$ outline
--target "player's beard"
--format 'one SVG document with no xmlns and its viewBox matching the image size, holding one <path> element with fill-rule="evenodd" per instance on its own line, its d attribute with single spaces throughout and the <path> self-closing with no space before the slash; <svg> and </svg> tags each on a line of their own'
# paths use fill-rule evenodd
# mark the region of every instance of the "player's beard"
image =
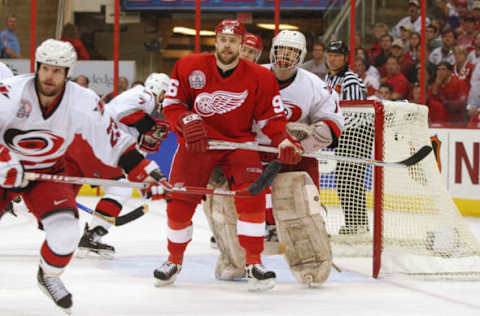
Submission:
<svg viewBox="0 0 480 316">
<path fill-rule="evenodd" d="M 220 62 L 225 65 L 228 65 L 232 63 L 236 60 L 237 60 L 239 56 L 239 52 L 234 52 L 234 51 L 230 49 L 228 50 L 230 54 L 226 54 L 226 49 L 223 50 L 218 52 L 217 53 L 217 58 L 218 56 Z"/>
<path fill-rule="evenodd" d="M 57 95 L 62 91 L 63 87 L 63 82 L 62 84 L 56 85 L 52 82 L 47 82 L 51 85 L 45 85 L 45 82 L 41 82 L 39 79 L 38 82 L 37 86 L 39 94 L 40 94 L 47 97 L 52 97 Z"/>
</svg>

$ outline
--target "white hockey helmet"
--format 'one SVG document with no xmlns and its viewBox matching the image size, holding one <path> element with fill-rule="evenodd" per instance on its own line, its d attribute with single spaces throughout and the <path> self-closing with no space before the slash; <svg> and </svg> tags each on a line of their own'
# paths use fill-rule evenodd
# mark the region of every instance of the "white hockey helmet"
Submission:
<svg viewBox="0 0 480 316">
<path fill-rule="evenodd" d="M 77 59 L 77 55 L 75 50 L 71 43 L 57 40 L 53 39 L 47 39 L 38 46 L 35 53 L 35 59 L 37 67 L 39 63 L 63 67 L 67 67 L 67 78 L 73 75 L 74 66 Z"/>
<path fill-rule="evenodd" d="M 170 80 L 169 76 L 163 73 L 151 73 L 147 78 L 145 82 L 145 87 L 150 91 L 156 95 L 158 96 L 161 92 L 163 89 L 165 92 L 168 91 L 168 88 Z"/>
<path fill-rule="evenodd" d="M 282 69 L 291 69 L 298 66 L 302 64 L 307 53 L 305 36 L 299 31 L 283 30 L 274 37 L 272 41 L 272 46 L 270 52 L 270 62 L 274 67 L 278 67 Z M 287 52 L 286 48 L 293 48 L 296 52 L 296 56 L 293 52 L 287 53 Z"/>
</svg>

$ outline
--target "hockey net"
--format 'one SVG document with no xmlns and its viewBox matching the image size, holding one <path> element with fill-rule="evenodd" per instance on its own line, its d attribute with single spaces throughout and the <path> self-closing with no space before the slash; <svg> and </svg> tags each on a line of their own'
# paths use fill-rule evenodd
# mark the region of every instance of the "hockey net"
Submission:
<svg viewBox="0 0 480 316">
<path fill-rule="evenodd" d="M 397 273 L 429 278 L 480 279 L 480 245 L 455 205 L 439 172 L 433 152 L 419 163 L 407 168 L 381 168 L 350 163 L 346 164 L 333 161 L 320 161 L 321 186 L 321 199 L 327 210 L 327 229 L 331 237 L 334 256 L 373 256 L 373 276 Z M 346 129 L 335 153 L 339 155 L 388 161 L 400 161 L 410 156 L 421 147 L 430 144 L 428 128 L 428 111 L 426 107 L 402 102 L 350 101 L 342 103 L 346 124 Z"/>
</svg>

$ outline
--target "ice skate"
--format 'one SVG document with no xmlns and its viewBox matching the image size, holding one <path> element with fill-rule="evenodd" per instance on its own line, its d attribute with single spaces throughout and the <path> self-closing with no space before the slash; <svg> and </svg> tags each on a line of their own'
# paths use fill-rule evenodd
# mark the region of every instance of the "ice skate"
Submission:
<svg viewBox="0 0 480 316">
<path fill-rule="evenodd" d="M 44 274 L 43 270 L 40 266 L 37 275 L 38 284 L 41 290 L 54 301 L 55 304 L 59 307 L 66 313 L 70 315 L 72 313 L 71 308 L 73 304 L 72 301 L 72 297 L 71 293 L 67 290 L 62 282 L 59 277 L 55 276 L 49 276 Z"/>
<path fill-rule="evenodd" d="M 155 286 L 159 287 L 168 285 L 174 283 L 176 279 L 176 277 L 180 272 L 182 268 L 182 264 L 176 264 L 172 262 L 168 261 L 166 261 L 158 268 L 154 270 Z"/>
<path fill-rule="evenodd" d="M 267 270 L 262 264 L 251 264 L 246 266 L 246 278 L 248 282 L 248 290 L 253 292 L 254 291 L 263 291 L 271 289 L 275 286 L 275 282 L 276 274 L 272 271 Z"/>
<path fill-rule="evenodd" d="M 97 226 L 94 228 L 89 230 L 88 224 L 86 223 L 84 233 L 79 243 L 77 251 L 77 257 L 82 258 L 86 257 L 90 252 L 95 253 L 105 258 L 110 259 L 114 257 L 115 250 L 113 246 L 101 242 L 101 238 L 109 232 L 101 226 Z"/>
</svg>

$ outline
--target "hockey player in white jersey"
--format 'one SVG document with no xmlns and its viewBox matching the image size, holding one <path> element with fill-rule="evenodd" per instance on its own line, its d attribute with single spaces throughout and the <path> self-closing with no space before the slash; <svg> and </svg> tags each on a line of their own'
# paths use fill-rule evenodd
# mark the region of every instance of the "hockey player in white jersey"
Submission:
<svg viewBox="0 0 480 316">
<path fill-rule="evenodd" d="M 45 41 L 36 49 L 35 58 L 37 67 L 36 73 L 13 77 L 0 82 L 0 178 L 0 209 L 4 208 L 10 200 L 20 194 L 27 206 L 45 232 L 45 238 L 40 251 L 40 263 L 37 276 L 38 284 L 42 291 L 54 301 L 57 306 L 69 313 L 72 306 L 72 296 L 61 281 L 60 276 L 70 261 L 80 238 L 80 230 L 78 222 L 78 214 L 73 186 L 54 182 L 27 181 L 24 176 L 24 170 L 52 174 L 64 174 L 64 155 L 76 134 L 81 134 L 87 141 L 104 163 L 114 166 L 121 166 L 131 181 L 157 181 L 164 177 L 155 162 L 145 159 L 142 154 L 135 149 L 136 142 L 131 136 L 119 130 L 113 120 L 99 111 L 100 100 L 94 93 L 69 81 L 76 59 L 75 50 L 70 43 L 50 39 Z"/>
<path fill-rule="evenodd" d="M 299 282 L 314 286 L 323 283 L 330 273 L 331 261 L 331 251 L 318 200 L 319 174 L 317 159 L 303 158 L 297 165 L 283 166 L 282 173 L 278 175 L 272 186 L 273 198 L 267 198 L 267 207 L 276 209 L 276 218 L 281 220 L 280 239 L 286 245 L 286 257 L 295 276 Z M 345 122 L 340 108 L 338 95 L 319 78 L 307 71 L 298 67 L 302 63 L 306 53 L 306 43 L 304 35 L 297 31 L 282 31 L 273 40 L 270 55 L 271 64 L 264 66 L 272 70 L 279 83 L 281 96 L 285 107 L 291 133 L 301 139 L 301 144 L 306 152 L 312 152 L 325 148 L 335 148 Z M 206 211 L 221 253 L 216 269 L 216 277 L 220 279 L 235 279 L 243 276 L 243 270 L 240 264 L 243 254 L 237 244 L 229 240 L 229 236 L 236 236 L 229 231 L 236 228 L 229 219 L 235 217 L 233 204 L 224 198 L 222 202 L 207 205 Z M 310 209 L 291 210 L 287 206 L 286 200 L 292 200 L 303 196 L 308 197 L 307 205 L 314 206 Z M 271 141 L 260 132 L 263 122 L 257 122 L 257 139 L 259 143 L 268 145 Z M 267 214 L 268 227 L 272 235 L 275 227 L 273 215 Z M 291 194 L 283 195 L 288 191 L 292 193 L 291 187 L 298 187 L 305 193 L 301 196 Z M 296 244 L 308 245 L 306 252 L 304 247 L 296 249 Z M 266 153 L 263 160 L 267 161 L 271 159 Z M 296 173 L 292 171 L 303 171 L 308 174 Z M 310 257 L 309 261 L 305 261 L 305 256 Z M 275 199 L 275 187 L 278 194 Z M 294 203 L 288 205 L 306 204 Z"/>
<path fill-rule="evenodd" d="M 169 77 L 162 73 L 153 73 L 145 80 L 145 86 L 138 85 L 120 94 L 109 103 L 105 105 L 105 109 L 121 129 L 136 139 L 140 150 L 146 153 L 154 153 L 158 151 L 161 143 L 168 135 L 170 128 L 166 121 L 156 118 L 169 85 Z M 123 182 L 124 177 L 121 168 L 113 168 L 104 164 L 96 157 L 88 143 L 80 137 L 76 137 L 69 149 L 66 157 L 68 174 L 74 176 L 95 177 L 115 179 Z M 100 239 L 107 234 L 111 224 L 94 215 L 89 226 L 87 223 L 78 247 L 77 256 L 84 257 L 92 252 L 106 258 L 113 258 L 115 251 L 114 247 L 105 243 Z M 95 211 L 100 214 L 111 217 L 115 217 L 119 215 L 125 202 L 132 196 L 132 188 L 110 186 L 104 188 L 105 194 L 95 207 Z"/>
</svg>

